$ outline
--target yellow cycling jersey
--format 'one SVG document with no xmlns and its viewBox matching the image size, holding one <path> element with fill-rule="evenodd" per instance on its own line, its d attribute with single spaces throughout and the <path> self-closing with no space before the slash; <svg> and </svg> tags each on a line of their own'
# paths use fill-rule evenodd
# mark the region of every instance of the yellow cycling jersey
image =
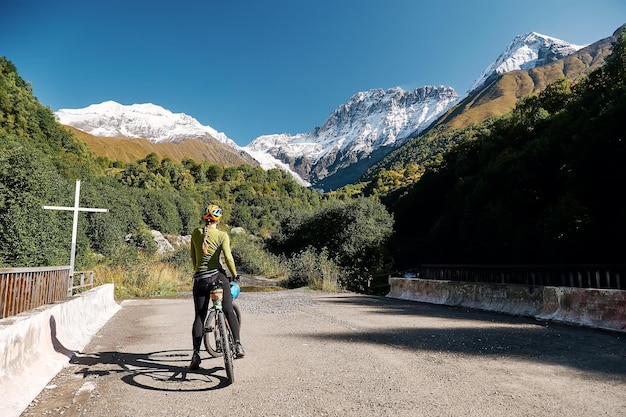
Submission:
<svg viewBox="0 0 626 417">
<path fill-rule="evenodd" d="M 202 247 L 204 240 L 203 227 L 199 227 L 192 231 L 191 246 L 191 258 L 195 272 L 199 272 L 214 269 L 221 269 L 223 267 L 220 261 L 220 256 L 223 252 L 227 267 L 233 277 L 237 276 L 234 260 L 231 252 L 229 235 L 225 232 L 221 231 L 214 227 L 208 227 L 206 241 L 208 248 L 208 252 L 205 256 L 202 251 Z"/>
</svg>

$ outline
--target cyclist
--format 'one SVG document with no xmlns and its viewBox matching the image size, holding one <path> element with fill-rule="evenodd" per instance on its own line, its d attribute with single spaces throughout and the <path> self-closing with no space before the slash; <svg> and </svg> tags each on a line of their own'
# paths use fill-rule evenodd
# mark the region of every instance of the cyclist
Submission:
<svg viewBox="0 0 626 417">
<path fill-rule="evenodd" d="M 195 270 L 194 277 L 193 293 L 195 314 L 192 330 L 193 352 L 189 369 L 198 369 L 201 362 L 199 352 L 203 334 L 203 324 L 207 315 L 210 299 L 210 284 L 218 279 L 222 281 L 223 293 L 222 306 L 234 337 L 236 348 L 236 357 L 243 357 L 245 353 L 240 341 L 239 323 L 234 312 L 232 296 L 230 292 L 230 283 L 220 262 L 220 254 L 224 254 L 227 266 L 233 278 L 239 280 L 230 248 L 230 240 L 227 232 L 218 230 L 217 226 L 222 216 L 222 210 L 218 205 L 211 204 L 206 207 L 203 216 L 206 225 L 197 228 L 192 232 L 191 245 L 191 259 Z"/>
</svg>

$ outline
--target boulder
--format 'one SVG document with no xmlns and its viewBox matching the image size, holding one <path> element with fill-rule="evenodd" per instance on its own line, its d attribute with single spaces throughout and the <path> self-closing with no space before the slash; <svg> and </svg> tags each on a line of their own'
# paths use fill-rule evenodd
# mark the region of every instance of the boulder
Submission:
<svg viewBox="0 0 626 417">
<path fill-rule="evenodd" d="M 157 254 L 164 254 L 168 252 L 173 252 L 176 250 L 169 241 L 165 238 L 161 232 L 152 229 L 151 233 L 157 246 Z"/>
</svg>

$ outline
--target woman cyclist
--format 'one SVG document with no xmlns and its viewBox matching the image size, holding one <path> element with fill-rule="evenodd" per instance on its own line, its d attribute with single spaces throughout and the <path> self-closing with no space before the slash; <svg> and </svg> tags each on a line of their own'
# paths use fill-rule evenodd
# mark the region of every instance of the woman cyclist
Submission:
<svg viewBox="0 0 626 417">
<path fill-rule="evenodd" d="M 234 312 L 232 296 L 230 292 L 230 283 L 220 262 L 220 256 L 223 251 L 227 266 L 233 278 L 239 280 L 230 248 L 230 240 L 227 233 L 216 229 L 223 212 L 219 206 L 211 204 L 206 207 L 203 216 L 206 225 L 197 228 L 192 232 L 191 245 L 191 259 L 195 270 L 193 292 L 195 315 L 192 329 L 193 353 L 189 369 L 198 369 L 201 362 L 199 352 L 203 334 L 203 324 L 207 315 L 210 299 L 210 285 L 218 279 L 222 281 L 223 293 L 222 306 L 232 331 L 236 346 L 236 354 L 238 358 L 243 357 L 245 353 L 240 341 L 239 323 Z"/>
</svg>

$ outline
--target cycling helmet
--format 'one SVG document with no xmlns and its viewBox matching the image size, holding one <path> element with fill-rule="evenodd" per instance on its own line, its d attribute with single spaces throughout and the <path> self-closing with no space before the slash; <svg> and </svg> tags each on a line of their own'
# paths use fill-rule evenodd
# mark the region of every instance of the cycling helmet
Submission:
<svg viewBox="0 0 626 417">
<path fill-rule="evenodd" d="M 240 292 L 240 287 L 237 283 L 233 281 L 234 282 L 230 282 L 230 287 L 232 298 L 235 299 L 239 296 Z"/>
<path fill-rule="evenodd" d="M 205 209 L 203 215 L 203 219 L 209 221 L 219 221 L 222 216 L 222 209 L 218 206 L 213 204 L 209 204 Z"/>
</svg>

